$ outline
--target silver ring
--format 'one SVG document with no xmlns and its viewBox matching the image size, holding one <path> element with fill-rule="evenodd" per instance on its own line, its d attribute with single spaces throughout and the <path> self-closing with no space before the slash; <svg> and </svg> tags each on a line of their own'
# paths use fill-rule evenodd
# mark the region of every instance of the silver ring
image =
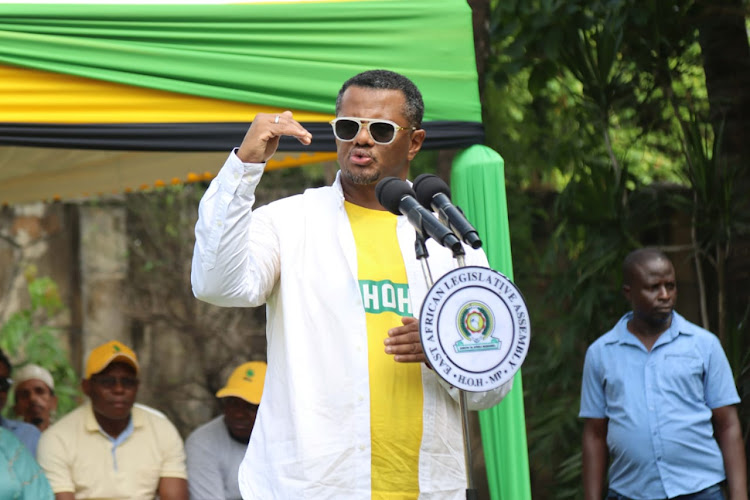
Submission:
<svg viewBox="0 0 750 500">
<path fill-rule="evenodd" d="M 274 121 L 275 124 L 278 124 L 279 122 L 280 116 L 278 115 L 276 115 Z"/>
</svg>

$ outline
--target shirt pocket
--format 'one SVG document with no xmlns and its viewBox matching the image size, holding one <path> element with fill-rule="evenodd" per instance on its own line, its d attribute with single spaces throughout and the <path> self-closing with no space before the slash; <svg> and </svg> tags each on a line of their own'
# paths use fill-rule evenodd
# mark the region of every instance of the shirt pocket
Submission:
<svg viewBox="0 0 750 500">
<path fill-rule="evenodd" d="M 688 353 L 677 353 L 673 354 L 666 354 L 664 360 L 664 368 L 660 382 L 661 388 L 665 391 L 673 394 L 680 398 L 688 401 L 699 402 L 704 401 L 704 368 L 702 359 L 696 355 Z"/>
<path fill-rule="evenodd" d="M 614 404 L 629 404 L 633 402 L 632 398 L 640 398 L 644 396 L 641 389 L 635 389 L 644 386 L 644 360 L 640 358 L 632 359 L 628 357 L 623 357 L 618 359 L 604 359 L 602 363 L 602 367 L 605 391 L 608 406 Z M 638 399 L 639 404 L 642 402 Z"/>
</svg>

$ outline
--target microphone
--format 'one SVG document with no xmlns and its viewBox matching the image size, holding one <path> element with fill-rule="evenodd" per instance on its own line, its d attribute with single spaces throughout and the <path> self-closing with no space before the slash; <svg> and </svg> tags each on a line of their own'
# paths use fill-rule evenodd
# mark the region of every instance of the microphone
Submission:
<svg viewBox="0 0 750 500">
<path fill-rule="evenodd" d="M 419 236 L 423 239 L 431 237 L 441 245 L 452 250 L 455 255 L 463 255 L 463 248 L 459 240 L 448 227 L 444 226 L 434 215 L 423 207 L 416 199 L 415 193 L 406 182 L 396 177 L 385 177 L 377 185 L 375 191 L 379 203 L 385 208 L 396 215 L 405 215 L 410 222 L 415 228 Z"/>
<path fill-rule="evenodd" d="M 475 249 L 482 247 L 482 242 L 476 230 L 466 218 L 460 208 L 452 203 L 450 197 L 450 188 L 441 178 L 433 174 L 421 174 L 415 179 L 413 184 L 417 199 L 421 205 L 429 210 L 433 210 L 438 213 L 439 219 L 468 245 Z"/>
</svg>

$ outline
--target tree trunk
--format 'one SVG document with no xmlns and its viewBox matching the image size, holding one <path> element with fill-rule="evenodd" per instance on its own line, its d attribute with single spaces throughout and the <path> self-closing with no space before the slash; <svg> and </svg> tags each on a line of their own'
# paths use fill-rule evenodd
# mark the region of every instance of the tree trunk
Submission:
<svg viewBox="0 0 750 500">
<path fill-rule="evenodd" d="M 697 4 L 696 20 L 699 30 L 699 40 L 703 56 L 706 84 L 710 106 L 711 121 L 718 147 L 715 151 L 721 185 L 731 193 L 726 222 L 734 226 L 741 221 L 748 222 L 750 207 L 750 199 L 747 195 L 750 190 L 750 140 L 748 134 L 750 127 L 750 49 L 746 25 L 746 18 L 742 0 L 700 0 Z M 717 243 L 727 259 L 725 288 L 715 295 L 728 303 L 716 305 L 724 317 L 717 318 L 716 324 L 722 326 L 716 333 L 723 337 L 735 327 L 750 303 L 750 265 L 746 259 L 750 243 L 747 235 L 736 240 L 738 235 L 728 229 Z M 742 344 L 743 353 L 748 346 L 746 339 Z"/>
<path fill-rule="evenodd" d="M 703 56 L 706 83 L 711 109 L 711 120 L 716 133 L 723 128 L 721 154 L 731 163 L 742 162 L 746 167 L 750 162 L 750 143 L 747 132 L 750 121 L 750 49 L 742 0 L 703 0 L 700 4 L 698 19 L 699 39 Z"/>
<path fill-rule="evenodd" d="M 472 10 L 472 20 L 474 36 L 475 56 L 477 68 L 480 102 L 484 103 L 485 76 L 490 50 L 490 5 L 489 0 L 467 0 Z M 483 112 L 485 107 L 483 103 Z"/>
<path fill-rule="evenodd" d="M 750 128 L 750 48 L 742 0 L 700 0 L 698 4 L 697 20 L 714 135 L 720 141 L 715 153 L 719 155 L 716 164 L 727 172 L 736 172 L 736 177 L 732 184 L 723 184 L 732 194 L 732 202 L 727 224 L 747 223 L 749 219 L 750 201 L 750 139 L 747 132 Z M 721 254 L 727 256 L 720 271 L 725 278 L 719 285 L 722 289 L 717 293 L 720 312 L 718 335 L 729 337 L 724 344 L 737 380 L 737 384 L 741 394 L 746 392 L 750 382 L 745 358 L 750 346 L 750 340 L 744 333 L 750 307 L 750 236 L 728 233 L 726 243 L 718 242 L 717 257 Z M 746 422 L 750 414 L 750 406 L 744 399 L 740 407 L 740 419 Z M 750 439 L 745 425 L 745 452 L 750 455 Z"/>
</svg>

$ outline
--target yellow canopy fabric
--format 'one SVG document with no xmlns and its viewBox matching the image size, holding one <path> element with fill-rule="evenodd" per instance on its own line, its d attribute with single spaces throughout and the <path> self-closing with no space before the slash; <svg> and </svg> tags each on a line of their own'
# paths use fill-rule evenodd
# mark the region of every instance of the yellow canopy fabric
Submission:
<svg viewBox="0 0 750 500">
<path fill-rule="evenodd" d="M 39 70 L 4 65 L 0 65 L 0 122 L 73 124 L 102 123 L 177 123 L 200 122 L 251 122 L 256 113 L 281 113 L 283 108 L 237 102 L 170 92 Z M 302 111 L 295 111 L 295 118 L 299 121 L 330 121 L 334 116 L 330 114 Z"/>
<path fill-rule="evenodd" d="M 53 124 L 88 124 L 245 122 L 249 124 L 257 113 L 280 113 L 285 109 L 175 93 L 32 69 L 0 65 L 0 122 L 48 123 Z M 79 199 L 153 188 L 168 184 L 210 180 L 217 172 L 229 152 L 158 152 L 0 146 L 0 204 L 15 204 L 42 201 Z M 335 152 L 294 153 L 278 153 L 267 165 L 268 170 L 336 160 Z M 294 111 L 296 120 L 328 122 L 334 115 L 303 111 Z"/>
</svg>

